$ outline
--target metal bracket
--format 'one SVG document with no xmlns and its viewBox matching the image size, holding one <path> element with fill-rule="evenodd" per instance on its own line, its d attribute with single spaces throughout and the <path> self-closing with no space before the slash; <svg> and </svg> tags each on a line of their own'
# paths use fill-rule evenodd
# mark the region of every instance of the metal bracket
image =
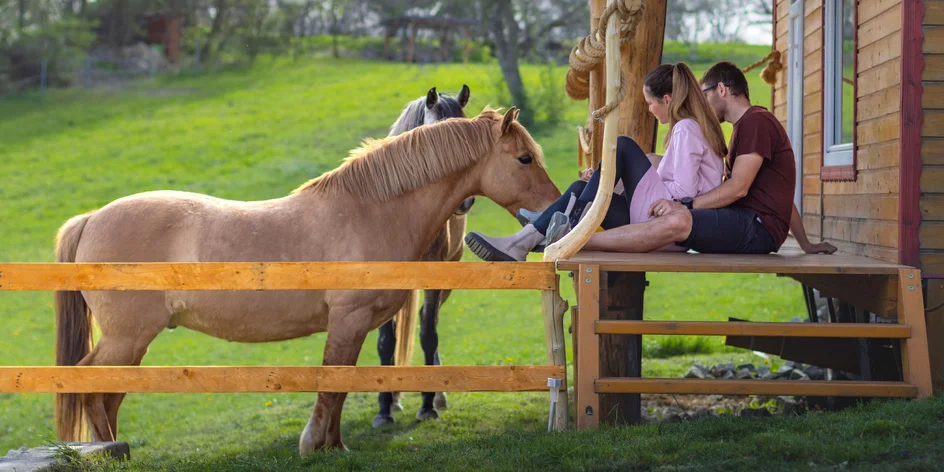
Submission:
<svg viewBox="0 0 944 472">
<path fill-rule="evenodd" d="M 550 401 L 548 427 L 548 432 L 553 432 L 554 419 L 559 398 L 560 390 L 563 384 L 563 380 L 558 378 L 548 378 L 547 386 L 550 388 Z"/>
</svg>

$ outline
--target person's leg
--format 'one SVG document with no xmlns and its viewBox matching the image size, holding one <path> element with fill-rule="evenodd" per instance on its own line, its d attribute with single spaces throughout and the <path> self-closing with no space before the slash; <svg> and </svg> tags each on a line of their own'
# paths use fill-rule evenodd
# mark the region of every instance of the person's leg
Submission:
<svg viewBox="0 0 944 472">
<path fill-rule="evenodd" d="M 691 211 L 686 210 L 678 210 L 647 222 L 630 224 L 598 233 L 593 234 L 590 239 L 584 247 L 585 250 L 636 253 L 650 252 L 671 243 L 684 241 L 694 231 Z"/>
</svg>

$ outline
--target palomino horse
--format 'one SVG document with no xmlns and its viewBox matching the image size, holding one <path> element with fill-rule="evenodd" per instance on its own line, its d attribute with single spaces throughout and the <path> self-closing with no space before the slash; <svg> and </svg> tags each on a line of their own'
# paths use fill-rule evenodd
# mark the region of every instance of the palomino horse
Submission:
<svg viewBox="0 0 944 472">
<path fill-rule="evenodd" d="M 470 89 L 465 84 L 455 98 L 437 92 L 435 87 L 431 88 L 425 97 L 421 97 L 407 104 L 391 128 L 389 136 L 395 136 L 420 126 L 451 118 L 465 118 L 464 109 L 470 99 Z M 416 318 L 419 291 L 414 291 L 413 295 L 392 320 L 380 327 L 377 348 L 382 365 L 410 365 L 413 353 Z M 466 225 L 467 214 L 474 203 L 474 197 L 464 201 L 447 222 L 422 257 L 422 261 L 457 261 L 461 259 L 464 247 L 463 241 Z M 440 365 L 437 328 L 439 311 L 448 298 L 451 291 L 423 290 L 424 301 L 420 314 L 421 331 L 420 335 L 426 365 Z M 402 410 L 398 393 L 382 392 L 378 395 L 379 411 L 373 421 L 373 427 L 379 427 L 394 422 L 391 409 Z M 439 417 L 438 409 L 446 409 L 446 398 L 443 392 L 430 393 L 424 391 L 422 405 L 416 416 L 419 420 L 435 419 Z"/>
<path fill-rule="evenodd" d="M 418 261 L 455 210 L 467 198 L 483 194 L 514 215 L 518 209 L 542 210 L 561 195 L 544 170 L 542 153 L 525 128 L 516 121 L 517 110 L 513 108 L 502 114 L 488 108 L 474 119 L 450 119 L 382 140 L 369 140 L 336 169 L 310 181 L 287 197 L 257 202 L 235 202 L 197 194 L 167 191 L 149 192 L 121 198 L 96 211 L 71 218 L 58 232 L 56 253 L 58 262 L 408 261 Z M 354 365 L 368 332 L 390 319 L 410 295 L 408 290 L 334 290 L 326 291 L 57 291 L 57 365 L 103 366 L 140 364 L 149 344 L 166 327 L 181 326 L 230 341 L 261 342 L 285 340 L 327 331 L 323 365 Z M 95 441 L 116 440 L 119 408 L 125 393 L 57 395 L 56 420 L 61 440 L 78 440 L 88 420 Z M 323 448 L 343 448 L 340 423 L 346 393 L 319 393 L 314 411 L 300 438 L 299 451 L 304 455 Z M 100 326 L 100 338 L 91 351 L 92 315 Z"/>
</svg>

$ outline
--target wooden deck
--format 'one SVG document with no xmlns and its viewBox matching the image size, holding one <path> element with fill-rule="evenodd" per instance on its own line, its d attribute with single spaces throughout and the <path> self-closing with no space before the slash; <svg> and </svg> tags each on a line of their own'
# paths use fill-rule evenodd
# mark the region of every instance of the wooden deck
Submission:
<svg viewBox="0 0 944 472">
<path fill-rule="evenodd" d="M 897 275 L 905 266 L 860 256 L 839 254 L 827 255 L 805 255 L 791 237 L 777 254 L 761 255 L 741 255 L 682 253 L 662 253 L 632 254 L 604 252 L 581 252 L 570 259 L 559 261 L 558 270 L 575 270 L 581 265 L 598 265 L 601 271 L 624 272 L 700 272 L 723 273 L 775 273 L 788 275 L 803 274 Z"/>
<path fill-rule="evenodd" d="M 632 423 L 639 420 L 639 394 L 652 392 L 682 394 L 778 394 L 928 397 L 932 392 L 920 272 L 914 268 L 860 256 L 842 254 L 826 255 L 805 255 L 792 238 L 775 255 L 730 255 L 683 253 L 659 253 L 637 254 L 582 252 L 557 264 L 558 270 L 572 271 L 578 303 L 573 322 L 576 410 L 578 428 L 594 428 L 602 421 L 610 423 Z M 805 382 L 737 380 L 694 381 L 690 379 L 641 379 L 642 348 L 641 335 L 668 335 L 681 335 L 850 338 L 901 338 L 901 357 L 904 382 Z M 898 325 L 854 324 L 712 322 L 698 321 L 676 322 L 654 320 L 644 321 L 642 300 L 646 285 L 645 272 L 734 273 L 770 273 L 788 276 L 817 289 L 825 296 L 840 298 L 858 307 L 898 321 Z"/>
</svg>

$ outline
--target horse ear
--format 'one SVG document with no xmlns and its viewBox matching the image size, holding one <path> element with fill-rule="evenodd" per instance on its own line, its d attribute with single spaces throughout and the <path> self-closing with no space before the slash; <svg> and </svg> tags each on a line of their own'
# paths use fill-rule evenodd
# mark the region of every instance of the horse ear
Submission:
<svg viewBox="0 0 944 472">
<path fill-rule="evenodd" d="M 507 133 L 511 126 L 511 125 L 517 118 L 519 110 L 513 106 L 505 112 L 501 125 L 502 134 Z"/>
<path fill-rule="evenodd" d="M 436 87 L 432 87 L 427 93 L 426 104 L 427 109 L 431 109 L 437 104 L 439 100 L 439 96 L 436 90 Z"/>
<path fill-rule="evenodd" d="M 464 84 L 460 92 L 457 97 L 457 101 L 459 105 L 463 108 L 467 105 L 470 98 L 470 90 L 468 86 Z"/>
</svg>

